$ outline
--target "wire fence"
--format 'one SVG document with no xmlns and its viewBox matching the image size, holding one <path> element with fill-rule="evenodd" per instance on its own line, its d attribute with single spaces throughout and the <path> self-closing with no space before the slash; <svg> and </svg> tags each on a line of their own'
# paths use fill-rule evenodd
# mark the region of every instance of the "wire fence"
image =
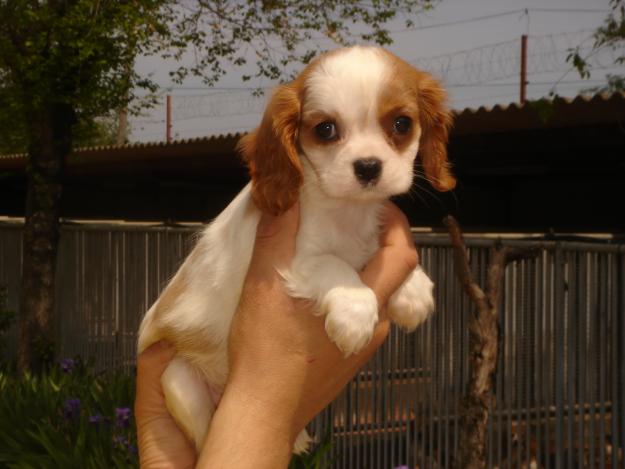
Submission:
<svg viewBox="0 0 625 469">
<path fill-rule="evenodd" d="M 496 85 L 498 80 L 519 77 L 521 56 L 521 39 L 510 40 L 440 55 L 407 59 L 410 63 L 437 76 L 449 88 L 469 86 Z M 586 29 L 578 31 L 528 36 L 527 74 L 531 76 L 540 76 L 547 73 L 566 72 L 574 69 L 565 57 L 578 46 L 582 56 L 586 58 L 589 67 L 594 70 L 608 69 L 615 66 L 620 55 L 619 50 L 608 47 L 594 50 L 594 30 Z M 193 119 L 261 114 L 266 104 L 267 95 L 255 95 L 256 87 L 237 89 L 214 89 L 206 88 L 202 94 L 175 94 L 173 102 L 173 120 L 177 122 Z M 138 119 L 136 123 L 151 124 L 161 121 Z M 515 82 L 506 84 L 519 85 Z"/>
<path fill-rule="evenodd" d="M 538 258 L 513 263 L 506 269 L 501 301 L 501 342 L 495 393 L 488 425 L 488 468 L 625 468 L 625 246 L 583 242 L 506 241 L 509 245 L 541 248 Z M 455 278 L 451 248 L 445 236 L 416 236 L 423 264 L 436 284 L 437 313 L 412 335 L 393 329 L 386 343 L 332 404 L 311 423 L 311 429 L 318 438 L 332 431 L 331 468 L 386 469 L 402 466 L 421 469 L 454 468 L 453 459 L 459 447 L 459 409 L 468 377 L 468 317 L 474 312 Z M 134 365 L 136 333 L 141 318 L 192 246 L 196 228 L 128 226 L 72 226 L 63 227 L 59 252 L 56 319 L 60 352 L 65 356 L 80 355 L 94 358 L 98 367 L 120 367 L 130 371 Z M 15 223 L 0 225 L 0 282 L 9 288 L 9 305 L 16 309 L 21 259 L 21 227 Z M 472 269 L 477 280 L 484 284 L 492 239 L 467 239 Z"/>
</svg>

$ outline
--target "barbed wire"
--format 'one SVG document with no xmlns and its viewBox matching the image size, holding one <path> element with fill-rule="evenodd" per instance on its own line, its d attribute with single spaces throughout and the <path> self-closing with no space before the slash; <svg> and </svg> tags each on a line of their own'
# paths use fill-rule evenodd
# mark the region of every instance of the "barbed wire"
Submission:
<svg viewBox="0 0 625 469">
<path fill-rule="evenodd" d="M 264 108 L 266 101 L 266 96 L 254 96 L 250 91 L 237 91 L 235 92 L 222 92 L 206 95 L 181 96 L 175 98 L 172 110 L 172 115 L 174 120 L 180 120 L 204 117 L 210 118 L 212 117 L 235 116 L 260 113 Z"/>
<path fill-rule="evenodd" d="M 471 84 L 485 84 L 495 80 L 518 76 L 520 67 L 520 39 L 515 39 L 470 49 L 431 57 L 419 58 L 408 61 L 413 65 L 435 74 L 449 87 Z M 593 43 L 593 30 L 585 29 L 579 31 L 528 37 L 528 74 L 536 74 L 563 71 L 572 68 L 565 59 L 569 51 L 577 47 L 584 51 L 591 51 Z M 613 50 L 607 50 L 592 57 L 590 66 L 596 68 L 607 63 L 613 63 L 618 54 Z"/>
<path fill-rule="evenodd" d="M 496 81 L 519 76 L 520 62 L 520 38 L 435 56 L 409 59 L 408 62 L 437 76 L 449 89 L 473 86 L 497 85 Z M 529 76 L 569 71 L 573 68 L 565 59 L 572 49 L 579 48 L 581 55 L 588 55 L 589 68 L 593 70 L 612 68 L 619 54 L 616 50 L 608 48 L 589 55 L 594 43 L 594 30 L 585 29 L 577 31 L 528 37 L 527 72 Z M 267 101 L 267 95 L 256 96 L 253 92 L 260 88 L 231 87 L 220 89 L 207 89 L 207 93 L 197 94 L 174 94 L 172 114 L 174 122 L 202 118 L 217 118 L 261 114 Z M 162 124 L 164 119 L 138 119 L 134 122 L 141 124 Z M 203 89 L 190 87 L 180 89 L 186 91 Z"/>
</svg>

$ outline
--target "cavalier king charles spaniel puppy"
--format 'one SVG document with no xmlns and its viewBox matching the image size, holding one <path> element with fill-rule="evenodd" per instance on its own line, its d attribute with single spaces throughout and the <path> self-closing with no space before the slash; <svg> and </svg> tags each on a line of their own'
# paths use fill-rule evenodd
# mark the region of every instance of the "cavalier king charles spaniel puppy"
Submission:
<svg viewBox="0 0 625 469">
<path fill-rule="evenodd" d="M 249 168 L 251 181 L 203 233 L 192 252 L 144 318 L 139 331 L 138 352 L 162 338 L 173 344 L 178 353 L 161 378 L 169 411 L 199 451 L 228 374 L 227 337 L 251 257 L 261 211 L 279 215 L 300 199 L 300 222 L 293 263 L 283 275 L 290 296 L 313 300 L 324 319 L 328 336 L 345 355 L 357 352 L 369 342 L 379 316 L 376 296 L 359 278 L 358 272 L 378 248 L 379 215 L 387 198 L 409 191 L 413 180 L 415 158 L 418 154 L 427 180 L 439 191 L 449 191 L 456 185 L 447 160 L 446 145 L 452 117 L 445 105 L 446 94 L 437 81 L 381 48 L 359 46 L 332 51 L 312 61 L 294 81 L 279 86 L 271 97 L 259 127 L 242 138 L 238 147 Z M 433 284 L 420 267 L 415 270 L 389 301 L 388 312 L 392 321 L 411 332 L 434 310 Z M 294 451 L 305 450 L 309 438 L 304 431 L 297 439 Z"/>
</svg>

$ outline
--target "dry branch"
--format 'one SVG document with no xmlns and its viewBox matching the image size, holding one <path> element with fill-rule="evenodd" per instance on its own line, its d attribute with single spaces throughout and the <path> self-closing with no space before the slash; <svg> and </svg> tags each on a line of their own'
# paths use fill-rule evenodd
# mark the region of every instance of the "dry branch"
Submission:
<svg viewBox="0 0 625 469">
<path fill-rule="evenodd" d="M 459 448 L 453 467 L 468 469 L 480 469 L 486 467 L 487 441 L 487 425 L 490 408 L 494 406 L 493 381 L 496 371 L 500 333 L 498 319 L 499 290 L 506 266 L 510 262 L 535 257 L 539 252 L 534 249 L 524 249 L 505 247 L 498 243 L 493 246 L 487 273 L 486 292 L 475 281 L 471 273 L 468 254 L 459 225 L 453 217 L 449 216 L 442 221 L 448 228 L 454 253 L 454 263 L 457 276 L 465 291 L 475 306 L 477 311 L 470 315 L 468 323 L 469 333 L 469 353 L 470 375 L 461 406 L 459 444 Z"/>
</svg>

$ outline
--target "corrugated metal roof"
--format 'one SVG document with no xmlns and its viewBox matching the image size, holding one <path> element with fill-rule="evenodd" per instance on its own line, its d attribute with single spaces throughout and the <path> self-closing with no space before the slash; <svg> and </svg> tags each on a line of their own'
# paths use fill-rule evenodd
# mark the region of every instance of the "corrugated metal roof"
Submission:
<svg viewBox="0 0 625 469">
<path fill-rule="evenodd" d="M 573 98 L 558 97 L 528 102 L 524 104 L 512 103 L 505 105 L 498 104 L 491 107 L 468 108 L 456 113 L 453 133 L 457 135 L 488 133 L 536 128 L 545 128 L 599 124 L 625 120 L 625 92 L 616 92 L 614 93 L 600 93 L 592 95 L 579 95 Z"/>
<path fill-rule="evenodd" d="M 239 133 L 229 133 L 216 135 L 174 140 L 172 142 L 168 143 L 164 141 L 152 142 L 139 142 L 120 145 L 97 146 L 80 148 L 77 151 L 84 153 L 101 151 L 105 151 L 125 149 L 129 149 L 148 148 L 186 145 L 196 143 L 205 143 L 214 142 L 222 140 L 237 140 L 246 133 L 241 132 Z"/>
<path fill-rule="evenodd" d="M 160 148 L 182 146 L 192 144 L 217 142 L 233 140 L 237 141 L 246 133 L 240 132 L 238 133 L 230 133 L 184 139 L 178 139 L 171 142 L 162 141 L 144 142 L 136 142 L 119 145 L 102 145 L 77 148 L 73 153 L 82 154 L 86 154 L 98 152 L 124 151 L 131 150 L 156 149 Z M 14 154 L 8 154 L 0 155 L 0 158 L 5 159 L 23 158 L 26 154 L 24 153 L 18 153 Z"/>
<path fill-rule="evenodd" d="M 556 127 L 593 124 L 625 119 L 625 92 L 579 95 L 574 98 L 565 98 L 559 97 L 528 102 L 524 104 L 512 103 L 505 105 L 498 104 L 491 107 L 468 108 L 454 112 L 455 117 L 452 135 L 462 135 L 498 132 L 540 127 Z M 237 141 L 246 133 L 240 132 L 177 140 L 168 143 L 163 141 L 153 142 L 140 142 L 121 145 L 85 147 L 76 149 L 71 156 L 71 165 L 80 165 L 88 159 L 90 164 L 96 159 L 103 164 L 102 155 L 106 161 L 114 161 L 131 156 L 139 160 L 146 159 L 170 157 L 174 154 L 180 156 L 187 150 L 194 153 L 200 151 L 205 156 L 232 153 Z M 0 155 L 0 169 L 23 169 L 26 154 Z"/>
<path fill-rule="evenodd" d="M 536 102 L 555 103 L 562 103 L 566 105 L 569 105 L 582 102 L 587 103 L 594 101 L 608 101 L 614 99 L 625 99 L 625 92 L 615 92 L 613 93 L 608 93 L 586 94 L 578 95 L 574 97 L 563 97 L 545 98 L 535 101 L 531 101 L 525 104 L 514 102 L 506 105 L 498 104 L 491 106 L 481 106 L 477 108 L 466 108 L 457 112 L 458 117 L 469 114 L 472 115 L 482 112 L 490 113 L 493 112 L 505 112 L 512 109 L 521 109 Z"/>
</svg>

